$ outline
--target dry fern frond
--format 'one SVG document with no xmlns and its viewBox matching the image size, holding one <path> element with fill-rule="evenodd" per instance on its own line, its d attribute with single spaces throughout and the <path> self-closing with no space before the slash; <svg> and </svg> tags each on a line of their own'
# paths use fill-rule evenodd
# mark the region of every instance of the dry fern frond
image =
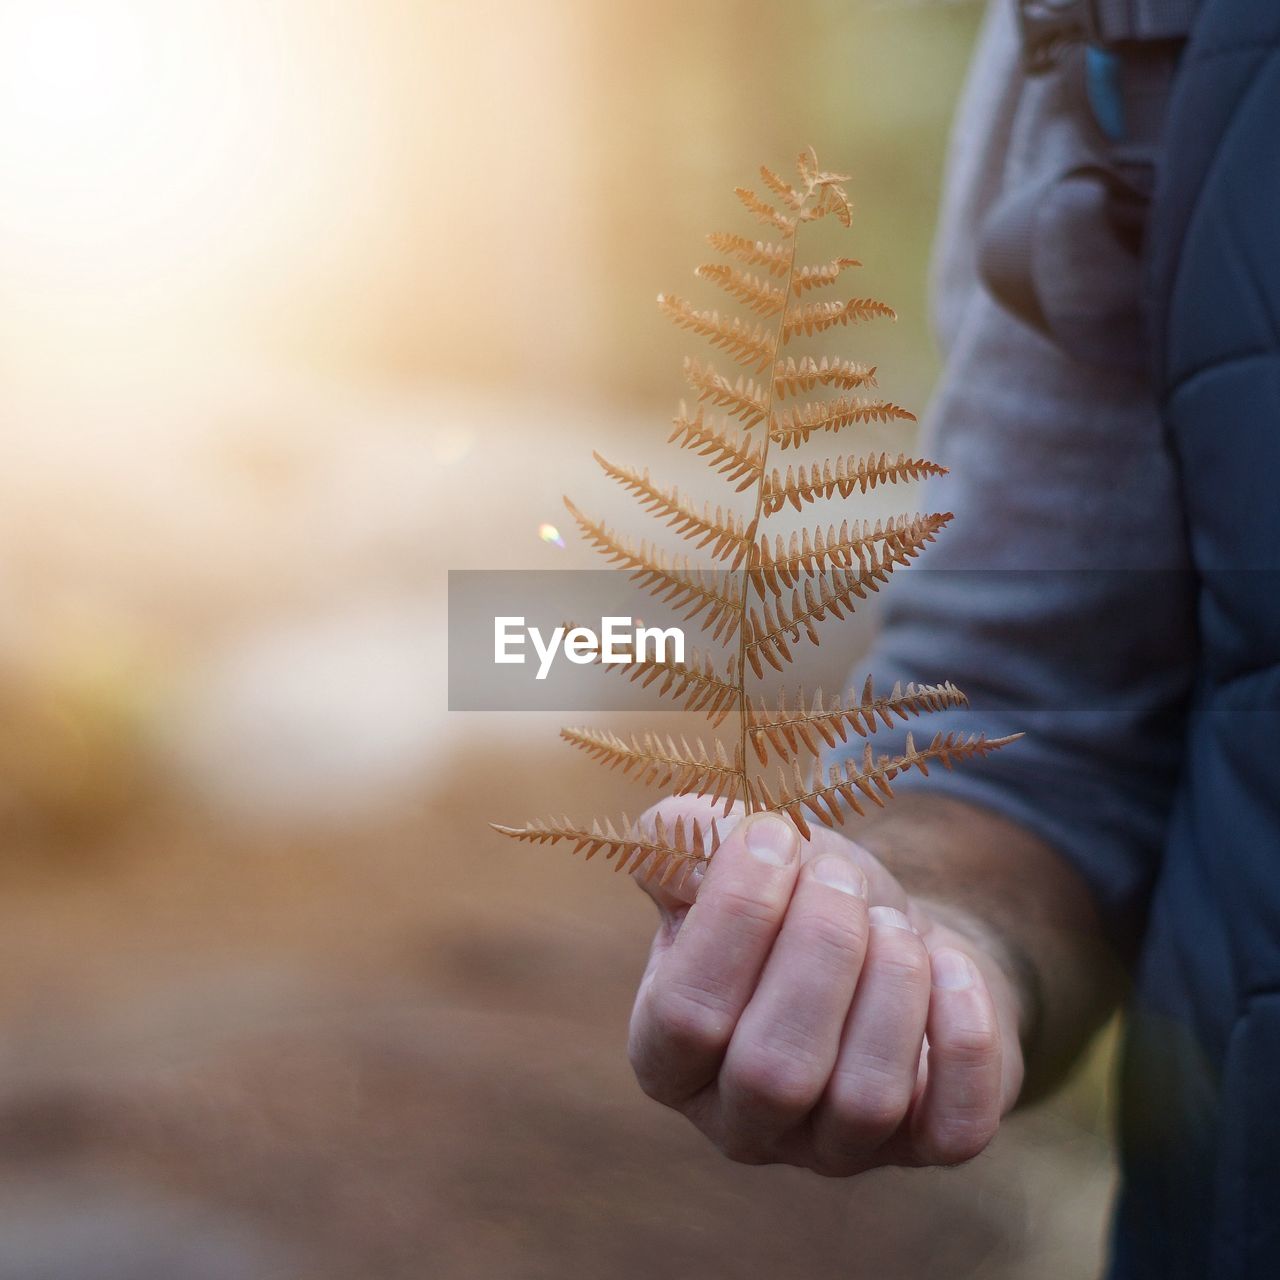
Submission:
<svg viewBox="0 0 1280 1280">
<path fill-rule="evenodd" d="M 741 491 L 756 483 L 762 469 L 762 450 L 753 444 L 749 435 L 740 435 L 722 424 L 705 421 L 700 409 L 695 418 L 689 418 L 683 403 L 667 442 L 692 450 L 705 458 L 710 466 L 731 482 L 737 482 L 737 491 Z"/>
<path fill-rule="evenodd" d="M 677 488 L 661 489 L 652 482 L 648 468 L 641 472 L 612 463 L 594 451 L 592 457 L 607 474 L 635 496 L 643 507 L 663 520 L 679 534 L 695 541 L 697 549 L 711 546 L 713 556 L 732 558 L 732 567 L 736 569 L 748 547 L 743 519 L 737 514 L 717 506 L 713 514 L 708 503 L 701 513 L 681 497 Z"/>
<path fill-rule="evenodd" d="M 815 646 L 821 643 L 816 624 L 830 616 L 841 619 L 855 608 L 854 602 L 878 591 L 895 566 L 873 546 L 856 570 L 839 569 L 815 579 L 807 579 L 801 587 L 794 588 L 786 605 L 767 597 L 749 608 L 740 630 L 745 640 L 745 656 L 757 678 L 764 676 L 764 661 L 779 672 L 793 658 L 788 641 L 799 644 L 801 633 Z"/>
<path fill-rule="evenodd" d="M 797 447 L 807 441 L 817 431 L 838 431 L 855 424 L 884 423 L 895 421 L 915 421 L 915 415 L 901 406 L 889 401 L 850 396 L 841 396 L 828 401 L 808 402 L 773 415 L 770 430 L 771 438 L 781 444 L 782 448 Z"/>
<path fill-rule="evenodd" d="M 828 186 L 843 184 L 851 180 L 852 175 L 822 170 L 819 166 L 813 146 L 808 146 L 799 155 L 796 162 L 798 171 L 805 182 L 813 189 L 819 190 Z"/>
<path fill-rule="evenodd" d="M 714 638 L 732 638 L 740 623 L 740 589 L 730 584 L 723 590 L 684 558 L 673 558 L 644 541 L 636 545 L 618 535 L 602 523 L 589 519 L 565 497 L 565 504 L 590 544 L 609 560 L 629 571 L 635 581 L 673 609 L 684 610 L 683 617 L 690 621 L 701 617 Z"/>
<path fill-rule="evenodd" d="M 765 479 L 763 487 L 763 506 L 768 515 L 778 511 L 788 502 L 798 511 L 805 504 L 836 496 L 849 497 L 856 487 L 862 494 L 880 484 L 892 484 L 948 474 L 948 469 L 926 459 L 910 457 L 900 452 L 895 460 L 883 452 L 878 455 L 842 456 L 833 463 L 831 459 L 798 468 L 788 467 L 784 478 L 776 468 Z"/>
<path fill-rule="evenodd" d="M 753 241 L 747 237 L 735 233 L 711 232 L 706 239 L 717 251 L 736 258 L 749 264 L 759 266 L 778 276 L 786 276 L 792 259 L 792 254 L 790 245 L 770 242 Z"/>
<path fill-rule="evenodd" d="M 795 223 L 765 201 L 761 199 L 750 189 L 740 187 L 735 189 L 735 193 L 746 209 L 762 222 L 772 226 L 788 237 L 795 236 Z"/>
<path fill-rule="evenodd" d="M 786 361 L 776 363 L 773 378 L 773 388 L 775 399 L 807 392 L 817 385 L 834 386 L 847 390 L 862 387 L 876 387 L 876 368 L 846 360 L 823 357 L 821 361 L 816 361 L 811 357 L 805 357 L 798 361 L 789 356 Z"/>
<path fill-rule="evenodd" d="M 878 591 L 898 565 L 905 565 L 921 551 L 933 535 L 922 535 L 917 538 L 903 540 L 894 545 L 872 543 L 862 551 L 857 568 L 835 568 L 817 577 L 806 577 L 802 587 L 793 587 L 789 603 L 784 605 L 765 595 L 758 606 L 748 606 L 742 629 L 747 659 L 758 677 L 763 675 L 761 658 L 776 670 L 782 670 L 782 662 L 793 660 L 787 640 L 797 644 L 802 632 L 813 645 L 821 644 L 816 624 L 830 616 L 841 619 L 855 608 L 854 602 Z M 768 582 L 765 572 L 752 569 L 752 582 Z"/>
<path fill-rule="evenodd" d="M 739 693 L 738 685 L 729 667 L 720 668 L 712 657 L 691 646 L 686 646 L 686 655 L 683 661 L 644 657 L 602 664 L 599 649 L 591 657 L 595 663 L 626 675 L 631 682 L 682 703 L 684 710 L 702 713 L 717 728 L 733 709 Z M 577 624 L 565 620 L 562 625 L 566 634 L 575 629 Z"/>
<path fill-rule="evenodd" d="M 716 574 L 644 541 L 635 544 L 564 500 L 587 541 L 657 598 L 730 648 L 722 657 L 687 646 L 680 661 L 643 655 L 606 664 L 719 727 L 736 712 L 736 731 L 729 740 L 664 737 L 648 732 L 626 738 L 602 729 L 565 729 L 562 737 L 592 758 L 635 779 L 726 805 L 785 813 L 808 838 L 811 819 L 830 825 L 888 801 L 900 774 L 980 758 L 1015 739 L 940 732 L 922 749 L 907 732 L 904 751 L 876 754 L 868 743 L 859 757 L 827 765 L 822 754 L 923 715 L 965 707 L 965 695 L 953 684 L 907 684 L 878 695 L 869 678 L 862 690 L 835 697 L 751 697 L 747 682 L 792 661 L 794 645 L 820 642 L 820 623 L 845 617 L 922 551 L 952 518 L 947 512 L 835 523 L 770 539 L 761 524 L 788 504 L 795 507 L 946 473 L 946 467 L 904 452 L 851 454 L 784 469 L 769 465 L 771 449 L 801 448 L 817 432 L 834 432 L 871 422 L 914 421 L 914 414 L 892 401 L 839 393 L 829 400 L 780 405 L 821 387 L 847 393 L 876 387 L 876 367 L 829 355 L 778 356 L 783 345 L 895 312 L 874 298 L 805 301 L 813 292 L 836 284 L 858 260 L 840 256 L 806 266 L 797 259 L 801 228 L 828 216 L 848 227 L 852 210 L 840 173 L 824 171 L 810 147 L 797 158 L 797 184 L 764 167 L 760 174 L 774 203 L 743 187 L 735 193 L 749 212 L 779 233 L 769 242 L 726 231 L 707 237 L 714 250 L 742 265 L 703 264 L 695 274 L 745 307 L 751 318 L 700 309 L 679 297 L 659 294 L 659 306 L 677 325 L 704 337 L 752 372 L 731 378 L 694 358 L 685 359 L 685 375 L 699 403 L 694 415 L 682 403 L 668 441 L 692 452 L 745 496 L 750 515 L 694 502 L 642 471 L 595 457 L 606 473 L 679 537 L 733 568 Z M 529 844 L 568 843 L 589 857 L 602 851 L 618 867 L 669 880 L 704 864 L 720 844 L 716 826 L 682 818 L 672 825 L 657 814 L 643 823 L 560 820 L 494 829 Z M 751 772 L 749 754 L 762 766 L 777 765 L 776 782 Z M 725 412 L 729 422 L 704 416 L 704 402 Z"/>
<path fill-rule="evenodd" d="M 847 760 L 824 767 L 818 761 L 808 773 L 794 760 L 789 771 L 779 766 L 775 791 L 760 776 L 749 781 L 758 807 L 787 813 L 805 838 L 811 834 L 805 811 L 830 828 L 843 822 L 842 801 L 854 815 L 865 816 L 864 799 L 881 808 L 894 794 L 891 784 L 896 777 L 914 768 L 927 776 L 929 763 L 937 761 L 950 770 L 954 763 L 980 758 L 1022 737 L 1021 733 L 991 740 L 984 734 L 938 733 L 927 747 L 919 750 L 908 732 L 903 753 L 874 755 L 870 743 L 866 744 L 861 761 Z"/>
<path fill-rule="evenodd" d="M 820 171 L 815 150 L 810 144 L 802 150 L 797 157 L 796 162 L 797 170 L 803 182 L 811 188 L 816 186 Z M 841 180 L 848 181 L 848 177 Z"/>
<path fill-rule="evenodd" d="M 760 325 L 749 326 L 736 317 L 723 320 L 716 310 L 699 311 L 677 296 L 659 294 L 657 300 L 659 305 L 676 324 L 706 337 L 713 345 L 726 351 L 739 363 L 755 368 L 756 372 L 762 373 L 773 359 L 776 342 Z"/>
<path fill-rule="evenodd" d="M 877 318 L 896 319 L 896 312 L 885 303 L 869 298 L 854 298 L 844 302 L 830 301 L 811 302 L 788 312 L 781 326 L 781 342 L 785 345 L 798 335 L 812 336 L 835 326 L 863 322 Z"/>
<path fill-rule="evenodd" d="M 717 285 L 732 296 L 741 301 L 757 314 L 766 317 L 774 315 L 785 306 L 785 295 L 779 287 L 771 285 L 759 277 L 725 264 L 703 264 L 695 269 L 695 276 Z"/>
<path fill-rule="evenodd" d="M 680 879 L 694 868 L 708 861 L 720 845 L 720 836 L 714 819 L 704 826 L 695 819 L 680 817 L 668 826 L 659 814 L 654 815 L 650 829 L 622 814 L 617 826 L 610 820 L 593 819 L 589 827 L 567 818 L 531 822 L 520 829 L 490 822 L 491 829 L 519 841 L 539 844 L 572 843 L 574 855 L 585 850 L 585 861 L 602 852 L 606 859 L 614 861 L 614 872 L 630 871 L 661 884 Z"/>
<path fill-rule="evenodd" d="M 787 206 L 794 211 L 798 211 L 804 207 L 804 196 L 767 166 L 761 164 L 760 173 L 763 181 L 776 196 L 780 197 Z"/>
<path fill-rule="evenodd" d="M 849 228 L 852 220 L 852 205 L 846 194 L 838 186 L 819 183 L 823 187 L 816 203 L 801 211 L 800 221 L 815 221 L 833 213 L 845 228 Z M 832 184 L 838 179 L 840 175 L 827 175 L 827 183 Z"/>
<path fill-rule="evenodd" d="M 798 295 L 806 291 L 835 284 L 843 271 L 862 266 L 861 261 L 848 257 L 839 257 L 829 262 L 800 268 L 794 274 L 791 287 L 793 294 Z"/>
<path fill-rule="evenodd" d="M 760 535 L 751 563 L 752 580 L 761 592 L 766 589 L 776 595 L 793 586 L 802 576 L 820 574 L 832 567 L 845 568 L 863 564 L 870 549 L 880 542 L 886 556 L 901 563 L 931 542 L 953 517 L 950 513 L 935 513 L 927 515 L 903 516 L 850 525 L 846 520 L 841 526 L 793 531 L 787 543 L 777 534 L 771 548 L 766 535 Z"/>
<path fill-rule="evenodd" d="M 950 682 L 938 685 L 896 684 L 889 694 L 876 696 L 869 676 L 860 694 L 851 694 L 825 701 L 820 689 L 808 705 L 801 689 L 797 707 L 789 706 L 785 691 L 779 691 L 775 707 L 762 698 L 748 701 L 748 737 L 761 765 L 767 764 L 770 744 L 782 760 L 794 757 L 802 748 L 814 756 L 820 756 L 824 748 L 831 748 L 848 741 L 850 730 L 863 738 L 882 726 L 893 727 L 896 717 L 903 722 L 914 716 L 968 705 L 968 698 Z"/>
<path fill-rule="evenodd" d="M 710 366 L 704 366 L 695 359 L 686 358 L 684 367 L 687 381 L 698 394 L 700 400 L 709 400 L 718 407 L 726 408 L 748 428 L 761 424 L 769 417 L 770 399 L 768 389 L 741 374 L 733 383 Z"/>
<path fill-rule="evenodd" d="M 678 744 L 669 735 L 664 742 L 651 732 L 626 740 L 611 732 L 567 728 L 561 730 L 561 738 L 581 749 L 590 757 L 612 768 L 620 767 L 625 775 L 635 770 L 642 781 L 664 788 L 669 788 L 677 795 L 693 794 L 709 797 L 714 801 L 725 800 L 727 816 L 737 798 L 744 772 L 742 760 L 731 760 L 722 742 L 716 740 L 710 754 L 700 738 L 692 745 L 684 738 Z"/>
</svg>

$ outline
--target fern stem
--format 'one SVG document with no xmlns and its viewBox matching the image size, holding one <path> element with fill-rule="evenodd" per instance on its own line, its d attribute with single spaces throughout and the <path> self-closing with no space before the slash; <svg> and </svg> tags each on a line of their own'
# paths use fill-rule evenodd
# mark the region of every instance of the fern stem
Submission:
<svg viewBox="0 0 1280 1280">
<path fill-rule="evenodd" d="M 741 789 L 748 812 L 754 812 L 753 793 L 749 783 L 748 747 L 747 640 L 747 616 L 754 569 L 758 567 L 757 533 L 764 507 L 768 460 L 773 431 L 773 407 L 776 387 L 775 368 L 789 316 L 792 312 L 792 287 L 795 276 L 799 230 L 804 210 L 813 194 L 813 183 L 809 180 L 804 198 L 791 219 L 790 252 L 782 294 L 785 301 L 777 316 L 763 408 L 765 429 L 755 489 L 755 508 L 747 528 L 748 558 L 741 590 L 736 675 L 739 729 L 740 733 L 736 760 L 741 772 Z"/>
</svg>

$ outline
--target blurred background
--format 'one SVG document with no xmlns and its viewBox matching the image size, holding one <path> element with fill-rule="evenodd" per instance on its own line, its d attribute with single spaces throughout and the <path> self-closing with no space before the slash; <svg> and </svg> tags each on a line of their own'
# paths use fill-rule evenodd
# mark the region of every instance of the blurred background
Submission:
<svg viewBox="0 0 1280 1280">
<path fill-rule="evenodd" d="M 638 525 L 589 460 L 592 447 L 659 471 L 685 343 L 652 306 L 659 289 L 687 289 L 707 229 L 749 230 L 729 191 L 812 142 L 826 166 L 851 172 L 858 209 L 843 249 L 867 262 L 859 284 L 899 308 L 898 325 L 845 333 L 845 352 L 879 365 L 886 395 L 921 410 L 937 368 L 926 317 L 926 268 L 948 123 L 981 13 L 977 4 L 737 0 L 0 1 L 0 1280 L 396 1280 L 413 1277 L 1083 1277 L 1095 1274 L 1110 1180 L 1102 1056 L 1056 1102 L 1016 1119 L 988 1154 L 964 1170 L 824 1182 L 796 1171 L 731 1167 L 635 1089 L 624 1056 L 626 1019 L 653 922 L 647 902 L 599 866 L 503 842 L 485 826 L 555 809 L 637 807 L 640 793 L 560 748 L 550 716 L 448 712 L 444 592 L 448 568 L 594 568 L 589 551 L 538 537 L 568 488 L 592 509 Z M 825 659 L 837 683 L 869 634 L 866 622 Z"/>
</svg>

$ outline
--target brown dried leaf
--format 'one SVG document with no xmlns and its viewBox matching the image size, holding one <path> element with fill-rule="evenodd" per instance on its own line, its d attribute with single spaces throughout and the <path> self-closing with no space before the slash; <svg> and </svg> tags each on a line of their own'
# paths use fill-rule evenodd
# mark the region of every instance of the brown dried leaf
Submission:
<svg viewBox="0 0 1280 1280">
<path fill-rule="evenodd" d="M 851 455 L 795 468 L 789 465 L 784 476 L 775 468 L 765 480 L 763 490 L 763 509 L 770 515 L 789 503 L 800 511 L 803 505 L 838 495 L 847 498 L 856 489 L 863 493 L 879 484 L 893 484 L 948 474 L 948 469 L 926 459 L 909 457 L 903 452 L 894 459 L 883 452 L 863 456 Z"/>
<path fill-rule="evenodd" d="M 591 826 L 568 819 L 533 820 L 520 829 L 491 823 L 492 829 L 517 841 L 539 844 L 573 843 L 573 854 L 585 851 L 586 861 L 602 852 L 607 860 L 614 860 L 614 871 L 638 872 L 643 879 L 677 883 L 697 867 L 706 863 L 720 846 L 720 836 L 714 818 L 704 825 L 695 819 L 678 818 L 673 822 L 665 822 L 660 814 L 655 814 L 647 827 L 623 814 L 616 827 L 611 820 L 592 820 Z"/>
</svg>

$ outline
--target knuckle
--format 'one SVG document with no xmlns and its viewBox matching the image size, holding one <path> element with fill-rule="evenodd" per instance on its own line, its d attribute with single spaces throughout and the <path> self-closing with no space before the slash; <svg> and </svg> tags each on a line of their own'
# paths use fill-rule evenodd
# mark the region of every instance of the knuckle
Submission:
<svg viewBox="0 0 1280 1280">
<path fill-rule="evenodd" d="M 799 922 L 807 940 L 808 947 L 823 964 L 837 963 L 843 965 L 859 963 L 865 952 L 867 941 L 867 928 L 864 912 L 845 918 L 830 914 L 814 912 Z"/>
<path fill-rule="evenodd" d="M 666 1105 L 675 1105 L 677 1095 L 672 1087 L 671 1074 L 662 1061 L 656 1059 L 654 1054 L 645 1047 L 641 1037 L 634 1030 L 628 1042 L 628 1060 L 637 1083 L 644 1094 L 653 1100 Z"/>
<path fill-rule="evenodd" d="M 900 1127 L 909 1109 L 914 1088 L 914 1077 L 878 1060 L 864 1059 L 840 1073 L 834 1081 L 830 1101 L 833 1122 L 839 1132 L 864 1144 L 872 1140 L 883 1141 Z"/>
<path fill-rule="evenodd" d="M 994 1119 L 973 1117 L 942 1121 L 935 1125 L 923 1144 L 925 1162 L 932 1165 L 953 1166 L 962 1164 L 973 1159 L 984 1151 L 995 1136 L 998 1124 Z"/>
<path fill-rule="evenodd" d="M 893 930 L 894 934 L 901 934 L 901 938 L 878 939 L 872 947 L 868 962 L 879 980 L 898 989 L 912 990 L 927 989 L 930 982 L 928 952 L 914 935 L 901 930 Z"/>
<path fill-rule="evenodd" d="M 795 1051 L 763 1046 L 745 1054 L 725 1070 L 723 1084 L 747 1108 L 789 1113 L 807 1112 L 817 1101 L 823 1085 L 812 1059 Z"/>
<path fill-rule="evenodd" d="M 898 956 L 876 956 L 870 967 L 879 982 L 905 998 L 926 994 L 929 986 L 927 960 L 921 961 Z"/>
<path fill-rule="evenodd" d="M 655 1037 L 667 1054 L 684 1055 L 700 1055 L 724 1049 L 731 1034 L 734 1020 L 725 999 L 710 990 L 669 983 L 655 984 L 649 995 L 647 1012 Z"/>
<path fill-rule="evenodd" d="M 977 1070 L 985 1067 L 1001 1052 L 998 1032 L 993 1022 L 984 1022 L 951 1029 L 946 1038 L 945 1051 L 948 1060 L 959 1068 Z"/>
<path fill-rule="evenodd" d="M 857 1091 L 843 1097 L 833 1109 L 843 1127 L 863 1135 L 886 1137 L 900 1126 L 910 1102 L 910 1091 L 891 1081 L 861 1086 Z"/>
<path fill-rule="evenodd" d="M 631 1061 L 634 1076 L 640 1089 L 648 1098 L 665 1106 L 674 1108 L 677 1104 L 678 1098 L 665 1076 L 655 1071 L 650 1064 L 640 1061 L 633 1057 Z"/>
<path fill-rule="evenodd" d="M 722 888 L 714 893 L 713 900 L 717 914 L 722 918 L 725 927 L 748 936 L 771 935 L 777 924 L 781 913 L 780 906 L 749 893 L 740 888 Z"/>
</svg>

